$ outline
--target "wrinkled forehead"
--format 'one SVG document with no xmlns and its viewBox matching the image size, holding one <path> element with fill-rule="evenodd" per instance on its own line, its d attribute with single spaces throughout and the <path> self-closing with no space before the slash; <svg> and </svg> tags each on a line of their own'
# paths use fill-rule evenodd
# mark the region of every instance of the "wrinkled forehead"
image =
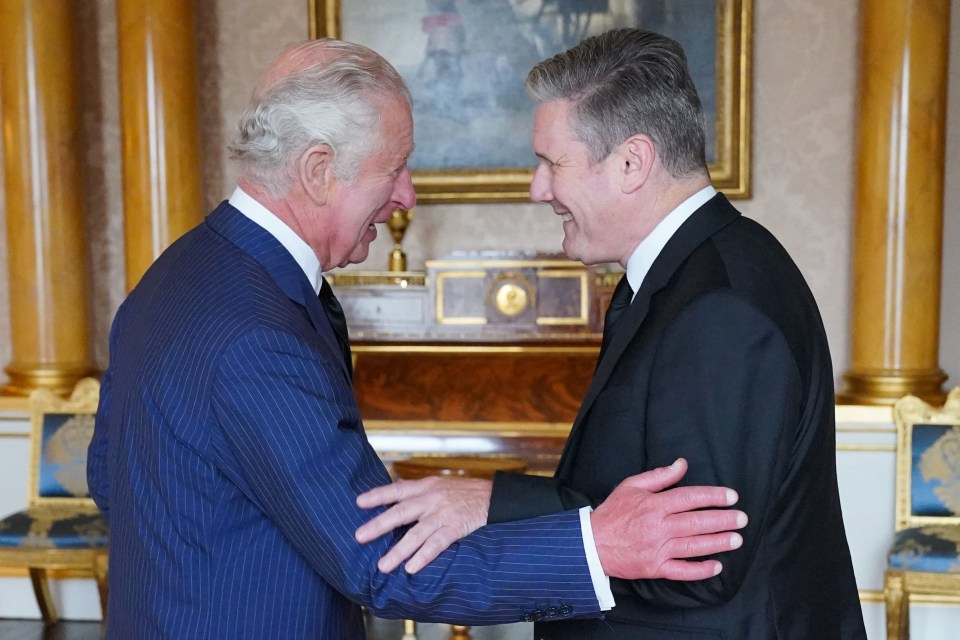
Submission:
<svg viewBox="0 0 960 640">
<path fill-rule="evenodd" d="M 398 94 L 392 94 L 377 101 L 380 110 L 383 136 L 390 139 L 404 157 L 409 156 L 413 149 L 413 136 L 414 128 L 411 107 L 405 96 Z"/>
</svg>

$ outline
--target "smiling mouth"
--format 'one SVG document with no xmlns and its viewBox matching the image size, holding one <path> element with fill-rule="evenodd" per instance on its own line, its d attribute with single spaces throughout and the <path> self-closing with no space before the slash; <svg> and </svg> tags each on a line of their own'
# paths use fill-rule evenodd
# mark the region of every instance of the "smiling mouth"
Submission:
<svg viewBox="0 0 960 640">
<path fill-rule="evenodd" d="M 571 213 L 567 212 L 563 213 L 559 213 L 556 215 L 559 215 L 562 219 L 565 222 L 569 221 L 573 221 L 573 217 Z"/>
</svg>

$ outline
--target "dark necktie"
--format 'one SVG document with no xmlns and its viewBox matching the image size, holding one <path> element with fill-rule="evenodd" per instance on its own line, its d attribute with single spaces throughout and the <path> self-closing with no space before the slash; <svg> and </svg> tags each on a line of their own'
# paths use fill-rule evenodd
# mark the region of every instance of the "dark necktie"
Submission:
<svg viewBox="0 0 960 640">
<path fill-rule="evenodd" d="M 613 294 L 605 316 L 601 352 L 601 357 L 612 338 L 615 325 L 629 307 L 632 301 L 633 295 L 633 291 L 629 285 L 626 273 L 620 280 Z"/>
<path fill-rule="evenodd" d="M 351 379 L 353 375 L 352 359 L 347 326 L 342 308 L 326 279 L 321 276 L 322 283 L 318 298 L 334 331 Z"/>
</svg>

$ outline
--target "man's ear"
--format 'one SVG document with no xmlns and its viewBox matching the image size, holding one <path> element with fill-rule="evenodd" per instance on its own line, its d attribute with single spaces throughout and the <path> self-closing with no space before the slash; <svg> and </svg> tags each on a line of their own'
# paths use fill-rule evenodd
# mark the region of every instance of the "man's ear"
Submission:
<svg viewBox="0 0 960 640">
<path fill-rule="evenodd" d="M 327 144 L 318 144 L 307 149 L 300 157 L 297 163 L 298 178 L 304 191 L 316 206 L 323 206 L 327 201 L 334 176 L 333 169 L 334 152 Z"/>
<path fill-rule="evenodd" d="M 632 193 L 643 186 L 649 177 L 656 159 L 656 148 L 652 140 L 647 135 L 637 134 L 632 136 L 622 143 L 618 151 L 621 155 L 622 189 L 624 193 Z"/>
</svg>

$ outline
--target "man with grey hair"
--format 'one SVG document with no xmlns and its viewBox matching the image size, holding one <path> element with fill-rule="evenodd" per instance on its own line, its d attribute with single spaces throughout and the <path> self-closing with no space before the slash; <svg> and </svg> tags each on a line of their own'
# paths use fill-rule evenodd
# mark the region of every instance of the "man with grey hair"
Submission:
<svg viewBox="0 0 960 640">
<path fill-rule="evenodd" d="M 321 271 L 365 259 L 378 223 L 385 222 L 394 208 L 411 208 L 416 200 L 407 161 L 413 145 L 410 99 L 397 71 L 369 48 L 325 39 L 287 48 L 266 72 L 240 122 L 239 138 L 231 149 L 240 166 L 239 188 L 198 226 L 161 254 L 119 309 L 111 331 L 109 367 L 103 379 L 88 472 L 90 491 L 111 525 L 107 638 L 130 640 L 212 638 L 348 639 L 364 637 L 360 604 L 381 616 L 478 624 L 514 621 L 532 617 L 601 617 L 611 576 L 698 579 L 717 575 L 720 562 L 686 560 L 738 547 L 745 514 L 730 510 L 697 510 L 733 504 L 736 492 L 714 487 L 664 489 L 683 477 L 685 461 L 624 481 L 597 510 L 571 509 L 525 521 L 492 526 L 468 536 L 422 571 L 378 572 L 376 563 L 393 539 L 360 546 L 352 535 L 367 516 L 356 504 L 357 495 L 390 479 L 366 438 L 351 387 L 352 369 L 344 319 Z"/>
<path fill-rule="evenodd" d="M 709 580 L 683 583 L 659 579 L 612 580 L 615 606 L 603 620 L 541 621 L 535 627 L 536 639 L 690 638 L 840 640 L 866 638 L 840 507 L 836 468 L 832 366 L 827 341 L 815 300 L 794 263 L 777 240 L 758 224 L 741 216 L 711 185 L 705 155 L 705 130 L 702 109 L 681 45 L 667 37 L 640 29 L 623 29 L 595 36 L 533 68 L 526 83 L 536 103 L 532 140 L 538 163 L 530 188 L 531 199 L 549 205 L 562 220 L 565 254 L 586 263 L 617 262 L 626 270 L 610 302 L 595 376 L 578 413 L 554 479 L 501 473 L 493 481 L 405 482 L 383 487 L 359 498 L 365 506 L 400 503 L 361 528 L 360 537 L 368 540 L 399 524 L 420 520 L 380 563 L 386 570 L 411 554 L 419 567 L 454 538 L 450 522 L 463 531 L 477 524 L 511 521 L 603 502 L 620 480 L 686 453 L 692 465 L 684 482 L 731 485 L 741 494 L 741 507 L 751 516 L 741 551 L 721 554 L 725 571 Z M 473 497 L 445 503 L 437 497 L 440 491 Z"/>
</svg>

